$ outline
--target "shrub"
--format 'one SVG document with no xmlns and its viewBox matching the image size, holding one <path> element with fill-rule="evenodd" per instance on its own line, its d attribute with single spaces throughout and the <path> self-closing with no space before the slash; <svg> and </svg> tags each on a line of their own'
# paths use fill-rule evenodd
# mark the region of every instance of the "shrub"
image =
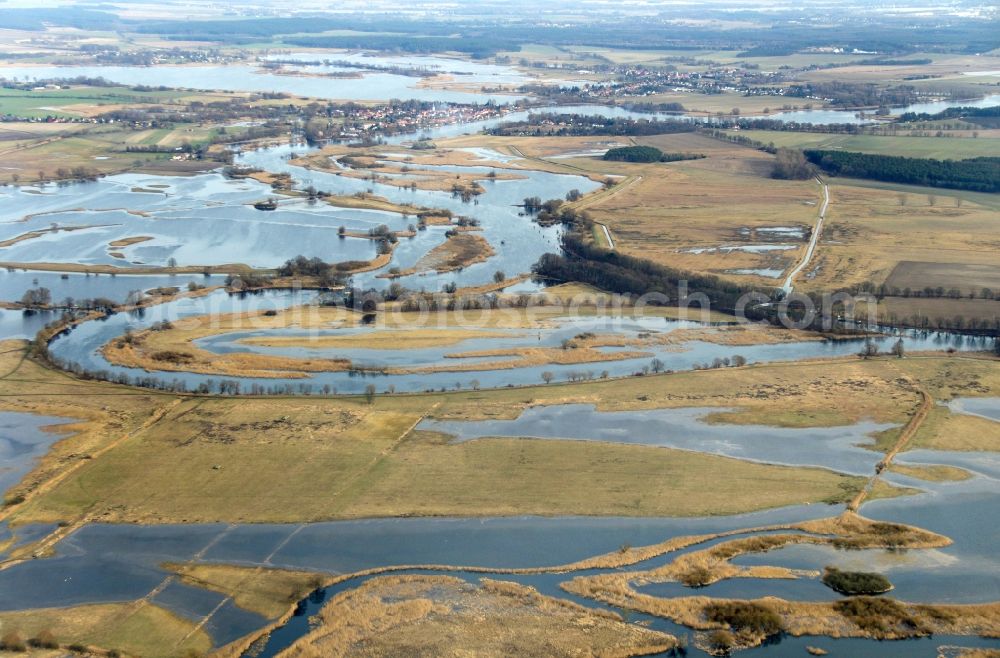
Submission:
<svg viewBox="0 0 1000 658">
<path fill-rule="evenodd" d="M 686 573 L 682 574 L 679 579 L 682 584 L 688 587 L 702 587 L 706 586 L 712 582 L 712 576 L 711 571 L 704 567 L 696 566 Z"/>
<path fill-rule="evenodd" d="M 48 630 L 42 630 L 33 638 L 29 640 L 29 644 L 33 647 L 37 648 L 52 649 L 59 649 L 59 644 L 52 632 Z"/>
<path fill-rule="evenodd" d="M 849 596 L 862 595 L 881 594 L 893 589 L 890 581 L 879 573 L 842 571 L 834 567 L 829 566 L 824 570 L 822 581 L 825 585 L 838 592 Z"/>
<path fill-rule="evenodd" d="M 707 637 L 707 641 L 710 649 L 716 652 L 727 653 L 735 646 L 736 641 L 732 633 L 722 629 L 711 632 Z"/>
<path fill-rule="evenodd" d="M 766 636 L 774 635 L 782 631 L 783 625 L 781 617 L 769 607 L 760 603 L 732 601 L 734 602 L 710 602 L 705 609 L 705 615 L 709 621 L 726 625 L 738 633 L 751 634 L 758 634 Z"/>
<path fill-rule="evenodd" d="M 0 649 L 7 651 L 22 652 L 27 650 L 27 645 L 21 637 L 16 631 L 9 631 L 0 640 Z"/>
<path fill-rule="evenodd" d="M 16 494 L 6 498 L 4 501 L 4 506 L 9 507 L 21 504 L 25 501 L 24 495 L 20 494 Z"/>
<path fill-rule="evenodd" d="M 891 628 L 896 627 L 902 632 L 911 635 L 928 635 L 929 631 L 898 602 L 890 598 L 872 597 L 865 597 L 861 596 L 834 602 L 834 610 L 876 638 L 885 637 Z"/>
<path fill-rule="evenodd" d="M 187 353 L 170 350 L 156 351 L 150 355 L 153 360 L 176 363 L 189 363 L 194 361 L 194 356 Z"/>
</svg>

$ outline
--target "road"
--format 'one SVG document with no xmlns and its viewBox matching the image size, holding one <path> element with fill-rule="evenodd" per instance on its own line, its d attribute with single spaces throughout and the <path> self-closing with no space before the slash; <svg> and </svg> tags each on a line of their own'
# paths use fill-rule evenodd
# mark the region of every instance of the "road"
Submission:
<svg viewBox="0 0 1000 658">
<path fill-rule="evenodd" d="M 605 224 L 598 223 L 597 225 L 602 229 L 609 250 L 614 250 L 614 243 L 609 230 Z"/>
<path fill-rule="evenodd" d="M 801 261 L 788 275 L 783 283 L 782 288 L 785 293 L 786 297 L 793 291 L 793 283 L 796 276 L 808 265 L 812 258 L 819 239 L 830 199 L 828 185 L 817 179 L 818 183 L 823 186 L 823 193 L 824 197 L 820 208 L 817 221 L 811 235 L 810 241 L 805 254 Z"/>
</svg>

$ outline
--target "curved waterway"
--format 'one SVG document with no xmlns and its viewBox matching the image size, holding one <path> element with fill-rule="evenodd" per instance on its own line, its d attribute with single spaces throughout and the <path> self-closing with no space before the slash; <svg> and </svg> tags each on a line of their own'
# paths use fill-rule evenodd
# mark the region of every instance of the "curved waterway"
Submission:
<svg viewBox="0 0 1000 658">
<path fill-rule="evenodd" d="M 655 344 L 632 348 L 647 356 L 589 363 L 528 365 L 502 369 L 473 369 L 477 361 L 446 355 L 463 350 L 461 344 L 446 349 L 434 348 L 386 350 L 322 347 L 271 347 L 237 342 L 248 338 L 300 336 L 298 329 L 254 330 L 249 321 L 251 331 L 224 332 L 198 341 L 198 346 L 216 353 L 239 351 L 280 356 L 350 359 L 355 366 L 378 369 L 385 367 L 422 368 L 420 372 L 365 375 L 354 371 L 316 372 L 302 378 L 270 378 L 228 377 L 239 381 L 245 392 L 255 385 L 274 392 L 316 392 L 327 386 L 339 393 L 361 393 L 371 383 L 378 389 L 405 392 L 474 387 L 495 388 L 541 383 L 543 372 L 552 372 L 557 382 L 582 373 L 593 378 L 605 372 L 610 377 L 629 376 L 648 368 L 653 358 L 661 359 L 664 369 L 685 371 L 719 359 L 741 355 L 750 363 L 757 363 L 833 357 L 857 354 L 863 345 L 861 340 L 822 340 L 734 346 L 694 340 L 677 344 Z M 151 378 L 165 385 L 181 382 L 190 390 L 219 380 L 219 376 L 182 372 L 153 372 L 110 364 L 100 352 L 102 346 L 130 330 L 139 331 L 165 320 L 175 323 L 192 318 L 285 309 L 312 302 L 316 296 L 312 291 L 271 291 L 254 295 L 233 295 L 219 291 L 202 297 L 185 298 L 145 309 L 140 313 L 119 313 L 107 318 L 85 322 L 50 342 L 50 353 L 63 363 L 71 363 L 104 378 Z M 466 341 L 468 346 L 480 349 L 515 347 L 555 347 L 581 333 L 613 334 L 632 339 L 651 332 L 664 333 L 699 325 L 657 317 L 595 316 L 570 316 L 556 319 L 549 326 Z M 902 334 L 908 351 L 952 349 L 981 350 L 990 346 L 987 339 L 939 333 L 909 331 Z M 307 336 L 356 335 L 370 330 L 312 329 Z M 888 350 L 895 338 L 887 336 L 875 340 L 882 350 Z M 434 367 L 451 370 L 425 371 Z M 477 328 L 471 318 L 469 328 Z"/>
<path fill-rule="evenodd" d="M 830 516 L 840 509 L 813 504 L 736 516 L 694 519 L 562 518 L 384 519 L 292 525 L 87 525 L 56 546 L 56 556 L 0 570 L 0 609 L 9 610 L 133 600 L 150 594 L 168 576 L 162 564 L 200 558 L 210 562 L 309 569 L 337 575 L 392 564 L 449 564 L 500 568 L 556 565 L 615 550 L 623 544 L 647 545 L 675 536 L 729 530 Z M 54 228 L 0 250 L 3 260 L 75 262 L 97 264 L 205 264 L 237 262 L 269 267 L 300 253 L 336 260 L 367 258 L 374 252 L 370 241 L 336 238 L 340 224 L 361 231 L 381 223 L 400 229 L 410 221 L 396 214 L 334 208 L 293 199 L 267 214 L 247 206 L 271 190 L 252 181 L 227 181 L 216 173 L 184 178 L 124 174 L 85 185 L 1 188 L 0 240 Z M 890 473 L 890 482 L 922 489 L 921 495 L 868 502 L 861 511 L 872 518 L 914 524 L 954 538 L 954 545 L 931 551 L 837 551 L 823 547 L 793 546 L 763 555 L 737 557 L 737 564 L 767 563 L 814 570 L 830 564 L 884 571 L 904 600 L 970 602 L 1000 599 L 998 464 L 994 453 L 949 453 L 921 450 L 900 454 L 899 464 L 954 464 L 973 473 L 963 482 L 929 483 Z M 590 408 L 569 410 L 587 415 L 587 421 L 568 424 L 566 407 L 529 411 L 509 424 L 490 428 L 493 435 L 629 442 L 668 446 L 758 460 L 822 466 L 846 473 L 870 473 L 875 455 L 863 449 L 876 425 L 801 430 L 704 424 L 705 410 L 667 410 L 662 413 L 602 414 Z M 527 180 L 490 182 L 478 205 L 466 204 L 446 193 L 418 192 L 291 167 L 286 159 L 299 149 L 282 147 L 240 155 L 241 162 L 291 174 L 303 184 L 345 195 L 370 189 L 393 200 L 445 208 L 479 219 L 498 256 L 457 273 L 408 278 L 406 286 L 435 290 L 448 281 L 466 285 L 489 282 L 494 271 L 525 272 L 541 253 L 556 249 L 559 229 L 538 228 L 512 206 L 526 196 L 556 197 L 573 188 L 588 191 L 586 178 L 524 171 Z M 51 343 L 54 356 L 109 375 L 150 376 L 144 371 L 110 366 L 96 350 L 129 328 L 142 329 L 159 320 L 291 306 L 312 301 L 313 293 L 274 292 L 241 297 L 218 293 L 86 323 Z M 564 379 L 571 371 L 608 370 L 611 376 L 630 375 L 650 362 L 648 357 L 613 362 L 367 378 L 327 372 L 303 380 L 241 379 L 242 385 L 334 387 L 341 392 L 361 392 L 368 383 L 405 392 L 478 383 L 484 387 L 539 383 L 542 370 Z M 207 281 L 198 276 L 117 277 L 0 272 L 0 299 L 17 299 L 26 287 L 49 286 L 55 296 L 124 298 L 131 290 Z M 694 341 L 651 351 L 673 370 L 739 354 L 756 363 L 855 354 L 860 343 L 819 341 L 736 347 Z M 261 628 L 267 620 L 239 608 L 219 594 L 173 582 L 152 600 L 190 619 L 208 619 L 205 628 L 217 646 Z M 741 653 L 746 656 L 802 656 L 808 644 L 849 656 L 936 656 L 939 645 L 1000 647 L 1000 640 L 939 637 L 900 642 L 797 637 Z M 652 330 L 665 332 L 691 325 L 652 318 L 568 317 L 543 332 L 475 340 L 447 351 L 503 346 L 554 345 L 584 330 L 632 335 Z M 21 472 L 57 436 L 38 428 L 63 419 L 5 417 L 9 444 L 2 456 L 11 473 Z M 442 350 L 304 350 L 288 354 L 353 358 L 366 365 L 429 366 L 446 359 Z M 771 582 L 722 582 L 698 593 L 755 597 L 772 594 L 804 599 L 831 598 L 810 580 Z M 301 603 L 299 615 L 272 636 L 261 656 L 272 656 L 309 630 L 307 618 L 323 601 L 320 594 Z M 944 334 L 907 332 L 907 350 L 988 348 L 986 340 Z M 399 246 L 392 264 L 406 268 L 445 237 L 434 227 Z M 0 336 L 29 336 L 52 317 L 0 310 Z M 598 605 L 563 593 L 557 586 L 570 575 L 501 576 L 536 587 L 543 593 Z M 270 76 L 247 72 L 229 84 L 281 84 L 288 80 L 331 88 L 338 81 L 291 76 Z M 1000 420 L 996 399 L 953 400 L 952 411 Z M 204 340 L 199 346 L 214 351 L 249 350 L 238 331 Z M 51 525 L 0 529 L 0 542 L 14 535 L 16 547 L 46 534 Z M 429 421 L 423 429 L 449 430 L 462 440 L 487 440 L 485 432 Z M 190 388 L 213 378 L 189 373 L 150 373 L 165 384 L 179 378 Z M 430 132 L 434 138 L 495 126 L 495 121 L 449 126 Z M 846 122 L 853 112 L 830 115 L 781 113 L 790 120 Z M 628 116 L 650 116 L 602 106 L 583 106 L 559 111 Z M 683 636 L 691 632 L 664 620 L 638 615 L 653 628 Z M 165 67 L 185 74 L 185 86 L 208 85 L 210 77 L 191 79 L 188 68 Z M 110 242 L 140 235 L 153 239 L 114 249 Z M 355 280 L 362 286 L 386 284 L 368 273 Z M 441 100 L 445 91 L 421 89 Z M 262 353 L 282 354 L 282 350 L 254 347 Z M 145 83 L 151 69 L 140 69 Z"/>
<path fill-rule="evenodd" d="M 26 562 L 0 572 L 0 611 L 132 600 L 157 592 L 151 601 L 194 621 L 208 620 L 204 627 L 217 647 L 263 627 L 268 620 L 239 608 L 220 594 L 176 582 L 160 587 L 169 574 L 164 563 L 192 561 L 309 570 L 334 575 L 387 566 L 444 564 L 493 569 L 555 566 L 614 551 L 623 544 L 640 547 L 674 537 L 790 523 L 835 515 L 841 508 L 814 504 L 722 517 L 684 519 L 558 517 L 375 519 L 304 524 L 86 525 L 58 544 L 54 557 Z M 955 543 L 942 549 L 895 552 L 877 550 L 843 551 L 824 546 L 795 545 L 762 554 L 737 557 L 737 565 L 769 564 L 816 571 L 829 564 L 884 572 L 896 586 L 893 595 L 908 601 L 970 603 L 1000 599 L 1000 566 L 994 548 L 1000 540 L 1000 528 L 993 522 L 1000 500 L 996 454 L 917 451 L 899 456 L 902 463 L 945 463 L 970 468 L 974 477 L 958 483 L 919 483 L 925 494 L 868 502 L 861 512 L 872 518 L 909 523 L 952 537 Z M 570 407 L 554 407 L 550 418 L 529 410 L 519 419 L 475 430 L 475 423 L 431 423 L 423 428 L 453 431 L 467 438 L 493 432 L 514 436 L 555 437 L 678 446 L 712 453 L 735 442 L 761 449 L 761 455 L 781 459 L 781 442 L 801 445 L 783 448 L 786 463 L 817 464 L 850 472 L 866 433 L 883 427 L 865 423 L 843 428 L 769 429 L 778 440 L 769 444 L 768 428 L 703 423 L 704 409 L 602 413 L 574 406 L 573 412 L 591 415 L 573 424 L 562 414 Z M 941 645 L 1000 647 L 1000 639 L 937 636 L 913 641 L 878 642 L 855 639 L 791 638 L 749 651 L 746 655 L 799 656 L 809 644 L 853 656 L 934 656 Z M 829 600 L 837 597 L 812 578 L 794 580 L 734 579 L 695 592 L 711 596 L 758 597 L 772 594 L 795 600 Z M 259 656 L 273 656 L 310 630 L 308 619 L 330 597 L 365 580 L 353 579 L 315 594 L 300 602 L 296 615 L 267 639 Z M 535 587 L 543 593 L 598 607 L 603 605 L 562 592 L 558 584 L 578 575 L 601 573 L 591 570 L 573 573 L 496 576 Z M 645 570 L 722 540 L 713 541 L 632 565 L 626 571 Z M 646 614 L 632 618 L 678 636 L 691 636 L 689 629 Z M 674 584 L 642 586 L 645 593 L 664 595 L 695 594 Z M 18 545 L 51 529 L 46 526 L 16 528 Z M 460 571 L 446 573 L 473 581 L 487 574 Z M 983 398 L 979 410 L 996 410 L 1000 399 Z M 431 568 L 412 573 L 439 574 Z M 654 440 L 657 435 L 677 438 L 664 441 Z M 878 454 L 867 452 L 869 466 Z M 35 427 L 49 419 L 34 419 Z M 692 647 L 690 655 L 705 655 Z"/>
</svg>

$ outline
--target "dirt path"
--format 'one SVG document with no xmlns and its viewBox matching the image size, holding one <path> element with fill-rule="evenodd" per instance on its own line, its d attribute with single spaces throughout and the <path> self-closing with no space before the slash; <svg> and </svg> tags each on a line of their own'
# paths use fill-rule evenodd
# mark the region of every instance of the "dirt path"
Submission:
<svg viewBox="0 0 1000 658">
<path fill-rule="evenodd" d="M 794 280 L 797 275 L 809 264 L 814 254 L 822 229 L 830 199 L 829 192 L 829 186 L 817 178 L 817 182 L 822 185 L 823 191 L 823 200 L 821 204 L 816 224 L 813 230 L 806 252 L 801 261 L 787 276 L 782 286 L 786 296 L 792 293 Z"/>
<path fill-rule="evenodd" d="M 643 180 L 643 176 L 629 176 L 624 180 L 616 184 L 612 187 L 587 195 L 579 201 L 566 204 L 566 206 L 578 211 L 584 210 L 600 202 L 606 201 L 615 197 L 633 187 Z"/>
<path fill-rule="evenodd" d="M 876 466 L 876 472 L 869 480 L 865 487 L 851 500 L 847 507 L 849 511 L 856 512 L 867 498 L 881 477 L 882 473 L 890 467 L 894 459 L 906 446 L 915 435 L 926 418 L 933 405 L 933 399 L 927 391 L 917 384 L 910 383 L 922 398 L 917 410 L 904 427 L 897 440 Z"/>
</svg>

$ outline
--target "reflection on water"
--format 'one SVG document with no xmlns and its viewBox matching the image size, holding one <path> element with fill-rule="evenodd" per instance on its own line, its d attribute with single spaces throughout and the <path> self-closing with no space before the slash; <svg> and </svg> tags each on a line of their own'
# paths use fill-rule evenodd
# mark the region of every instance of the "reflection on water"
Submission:
<svg viewBox="0 0 1000 658">
<path fill-rule="evenodd" d="M 992 398 L 957 398 L 949 401 L 947 405 L 952 413 L 964 414 L 978 416 L 1000 422 L 1000 398 L 994 397 Z"/>
<path fill-rule="evenodd" d="M 711 414 L 732 410 L 725 408 L 675 408 L 620 412 L 599 412 L 592 405 L 569 404 L 529 407 L 515 420 L 494 420 L 458 421 L 425 419 L 417 428 L 454 435 L 459 442 L 490 437 L 509 437 L 596 441 L 675 448 L 769 463 L 828 468 L 855 475 L 870 475 L 873 469 L 872 452 L 861 446 L 872 444 L 871 434 L 888 429 L 893 425 L 867 422 L 841 427 L 789 428 L 755 425 L 709 424 L 704 419 Z"/>
<path fill-rule="evenodd" d="M 66 435 L 58 430 L 58 425 L 74 422 L 73 419 L 50 416 L 42 416 L 26 413 L 0 411 L 0 499 L 7 490 L 15 485 L 34 465 L 36 460 L 45 455 L 52 444 Z"/>
</svg>

